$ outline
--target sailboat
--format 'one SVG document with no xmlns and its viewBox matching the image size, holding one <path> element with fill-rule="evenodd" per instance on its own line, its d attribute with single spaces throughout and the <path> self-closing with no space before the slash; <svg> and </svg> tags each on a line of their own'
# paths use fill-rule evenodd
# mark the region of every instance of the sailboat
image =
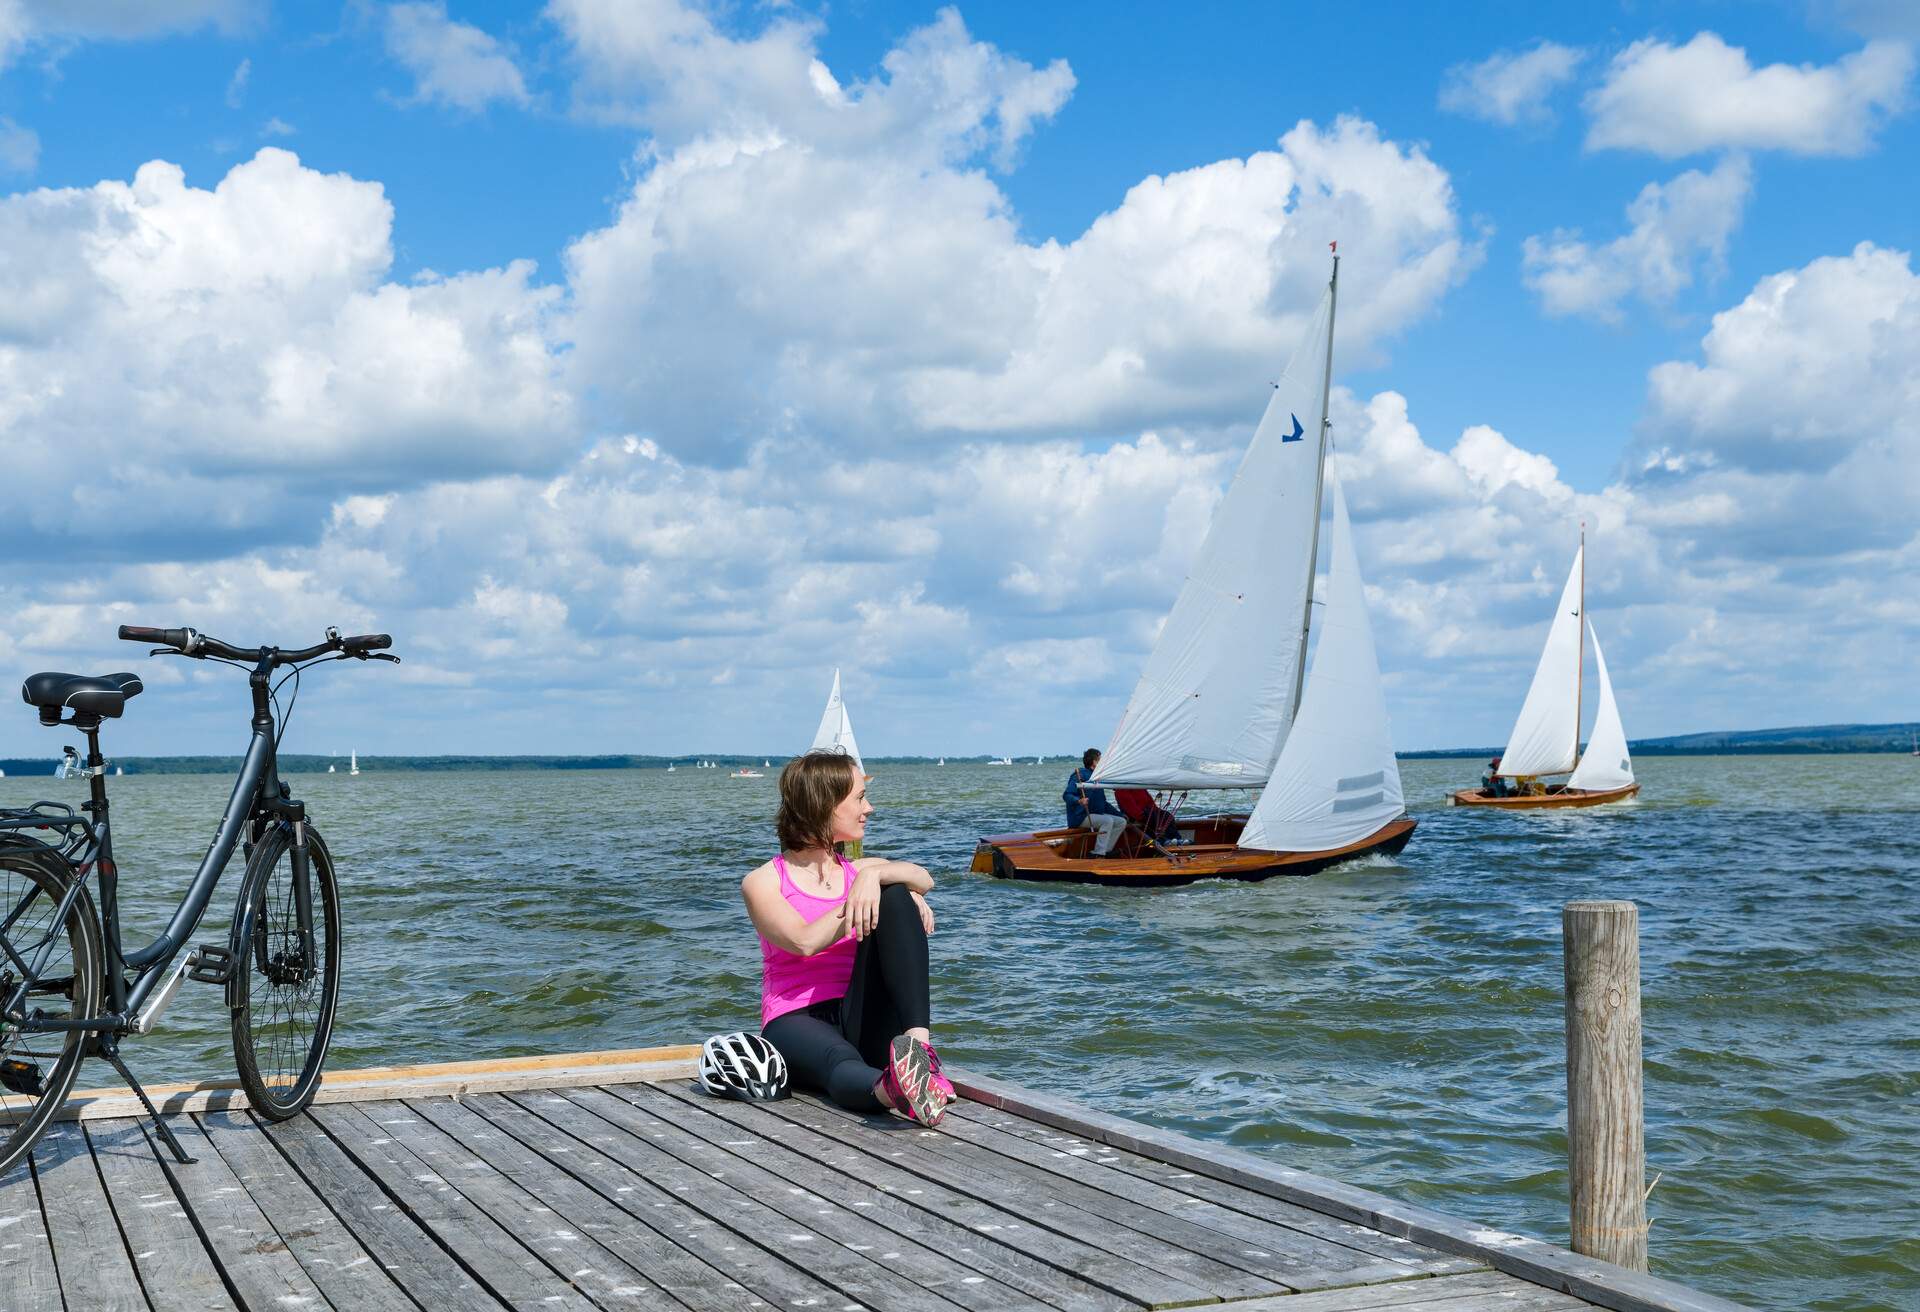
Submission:
<svg viewBox="0 0 1920 1312">
<path fill-rule="evenodd" d="M 940 757 L 937 762 L 937 766 L 945 766 L 946 764 L 944 757 Z M 1920 752 L 1915 753 L 1920 755 Z"/>
<path fill-rule="evenodd" d="M 1517 791 L 1504 796 L 1483 788 L 1462 789 L 1451 794 L 1452 805 L 1530 809 L 1595 806 L 1628 798 L 1639 792 L 1604 655 L 1584 605 L 1584 525 L 1580 545 L 1558 603 L 1539 664 L 1499 765 L 1500 777 L 1522 781 Z M 1591 635 L 1599 686 L 1599 703 L 1593 730 L 1584 755 L 1578 750 L 1583 694 L 1584 646 Z M 1570 775 L 1565 784 L 1538 785 L 1538 778 L 1562 774 Z"/>
<path fill-rule="evenodd" d="M 334 764 L 328 764 L 327 773 L 332 774 L 338 773 Z"/>
<path fill-rule="evenodd" d="M 1216 878 L 1255 880 L 1283 874 L 1304 875 L 1365 854 L 1399 852 L 1417 827 L 1406 812 L 1344 495 L 1325 457 L 1339 263 L 1336 251 L 1329 284 L 1314 320 L 1274 393 L 1089 786 L 1158 790 L 1171 810 L 1193 790 L 1264 789 L 1250 815 L 1224 814 L 1178 821 L 1179 843 L 1163 847 L 1132 827 L 1110 855 L 1095 858 L 1091 830 L 1063 829 L 982 838 L 971 868 L 1001 877 L 1149 887 Z M 1314 597 L 1324 491 L 1333 503 L 1327 592 Z M 1305 675 L 1309 638 L 1318 632 L 1312 677 Z M 1301 413 L 1318 419 L 1311 442 Z"/>
<path fill-rule="evenodd" d="M 828 698 L 809 750 L 838 750 L 852 758 L 857 772 L 866 776 L 863 763 L 851 725 L 849 714 L 842 695 L 840 670 L 836 667 Z"/>
<path fill-rule="evenodd" d="M 350 753 L 350 768 L 348 772 L 350 776 L 357 776 L 361 773 L 357 763 L 357 753 Z"/>
</svg>

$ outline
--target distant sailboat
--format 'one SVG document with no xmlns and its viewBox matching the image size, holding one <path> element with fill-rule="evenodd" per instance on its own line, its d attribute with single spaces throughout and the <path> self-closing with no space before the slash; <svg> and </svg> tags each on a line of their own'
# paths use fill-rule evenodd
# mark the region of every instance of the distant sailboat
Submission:
<svg viewBox="0 0 1920 1312">
<path fill-rule="evenodd" d="M 991 760 L 987 763 L 994 766 L 1011 766 L 1015 763 L 1011 757 L 1003 757 Z"/>
<path fill-rule="evenodd" d="M 1524 792 L 1503 797 L 1481 788 L 1458 790 L 1450 796 L 1453 805 L 1529 809 L 1591 806 L 1626 799 L 1639 791 L 1604 656 L 1584 606 L 1584 527 L 1581 542 L 1558 604 L 1536 672 L 1499 765 L 1499 776 L 1523 781 Z M 1593 730 L 1584 755 L 1579 751 L 1584 644 L 1591 633 L 1601 696 Z M 1569 774 L 1566 784 L 1532 785 L 1541 776 Z"/>
<path fill-rule="evenodd" d="M 327 773 L 334 774 L 337 772 L 335 764 L 328 764 Z"/>
<path fill-rule="evenodd" d="M 350 763 L 349 776 L 358 776 L 361 772 L 357 764 L 357 753 L 350 753 Z"/>
<path fill-rule="evenodd" d="M 116 766 L 114 772 L 115 777 L 120 777 L 124 775 L 124 771 L 122 767 Z"/>
<path fill-rule="evenodd" d="M 1158 789 L 1171 799 L 1195 790 L 1264 789 L 1250 815 L 1211 815 L 1178 823 L 1186 845 L 1166 847 L 1131 829 L 1113 854 L 1095 857 L 1090 829 L 1064 829 L 983 837 L 971 868 L 1005 878 L 1153 887 L 1213 878 L 1244 880 L 1307 874 L 1366 854 L 1399 852 L 1417 827 L 1405 808 L 1355 546 L 1339 478 L 1326 458 L 1338 271 L 1337 254 L 1326 292 L 1304 338 L 1278 383 L 1091 781 L 1091 788 Z M 1320 530 L 1325 501 L 1331 501 L 1331 535 L 1323 557 Z M 1327 570 L 1327 591 L 1314 595 L 1320 567 Z M 1307 671 L 1310 630 L 1317 635 L 1310 678 Z"/>
<path fill-rule="evenodd" d="M 865 775 L 864 765 L 852 729 L 849 714 L 842 695 L 840 672 L 836 667 L 827 702 L 809 750 L 839 750 L 852 758 L 857 773 Z"/>
<path fill-rule="evenodd" d="M 943 756 L 937 761 L 937 765 L 941 766 L 945 766 L 947 764 Z"/>
<path fill-rule="evenodd" d="M 763 758 L 763 769 L 770 769 L 770 759 L 766 758 Z"/>
</svg>

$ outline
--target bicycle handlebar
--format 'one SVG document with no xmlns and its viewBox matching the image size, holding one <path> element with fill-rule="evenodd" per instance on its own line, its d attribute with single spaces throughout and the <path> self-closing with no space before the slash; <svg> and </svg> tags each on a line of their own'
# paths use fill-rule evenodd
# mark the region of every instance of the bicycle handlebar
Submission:
<svg viewBox="0 0 1920 1312">
<path fill-rule="evenodd" d="M 329 629 L 326 640 L 308 648 L 289 651 L 271 647 L 241 648 L 188 628 L 168 629 L 123 625 L 118 628 L 119 639 L 147 643 L 168 648 L 194 658 L 219 658 L 243 662 L 256 662 L 265 657 L 273 667 L 296 664 L 333 652 L 365 659 L 370 653 L 392 647 L 391 635 L 373 634 L 342 638 L 336 630 Z"/>
</svg>

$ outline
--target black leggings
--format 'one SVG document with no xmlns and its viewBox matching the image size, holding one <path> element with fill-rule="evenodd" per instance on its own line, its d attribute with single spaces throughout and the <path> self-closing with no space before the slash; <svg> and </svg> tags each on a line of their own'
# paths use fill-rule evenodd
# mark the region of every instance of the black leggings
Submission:
<svg viewBox="0 0 1920 1312">
<path fill-rule="evenodd" d="M 847 993 L 776 1017 L 763 1027 L 763 1034 L 785 1058 L 794 1084 L 824 1093 L 841 1107 L 870 1112 L 884 1107 L 872 1091 L 882 1075 L 891 1041 L 906 1030 L 930 1025 L 928 948 L 923 922 L 906 885 L 890 884 L 882 888 L 877 926 L 858 946 Z"/>
</svg>

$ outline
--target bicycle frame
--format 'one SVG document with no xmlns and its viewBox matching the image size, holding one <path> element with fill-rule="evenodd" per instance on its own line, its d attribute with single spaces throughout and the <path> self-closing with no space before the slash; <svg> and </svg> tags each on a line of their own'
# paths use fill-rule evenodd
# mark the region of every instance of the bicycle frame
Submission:
<svg viewBox="0 0 1920 1312">
<path fill-rule="evenodd" d="M 312 968 L 314 952 L 309 853 L 303 805 L 286 798 L 277 770 L 276 726 L 269 705 L 270 662 L 265 651 L 249 677 L 253 706 L 251 740 L 216 833 L 167 925 L 153 941 L 133 952 L 124 949 L 117 900 L 118 871 L 113 854 L 105 765 L 98 743 L 99 723 L 78 723 L 87 738 L 90 798 L 83 806 L 92 820 L 37 825 L 23 819 L 0 824 L 0 830 L 33 827 L 84 827 L 88 836 L 67 846 L 76 875 L 52 922 L 63 922 L 91 874 L 98 877 L 106 981 L 103 1013 L 96 1017 L 48 1018 L 24 1014 L 25 997 L 39 980 L 38 963 L 14 962 L 25 973 L 13 995 L 0 1001 L 9 1024 L 27 1032 L 84 1031 L 126 1034 L 198 928 L 222 874 L 252 821 L 275 820 L 291 824 L 295 902 L 306 967 Z M 36 893 L 29 888 L 20 906 L 10 909 L 0 929 L 9 927 Z"/>
</svg>

